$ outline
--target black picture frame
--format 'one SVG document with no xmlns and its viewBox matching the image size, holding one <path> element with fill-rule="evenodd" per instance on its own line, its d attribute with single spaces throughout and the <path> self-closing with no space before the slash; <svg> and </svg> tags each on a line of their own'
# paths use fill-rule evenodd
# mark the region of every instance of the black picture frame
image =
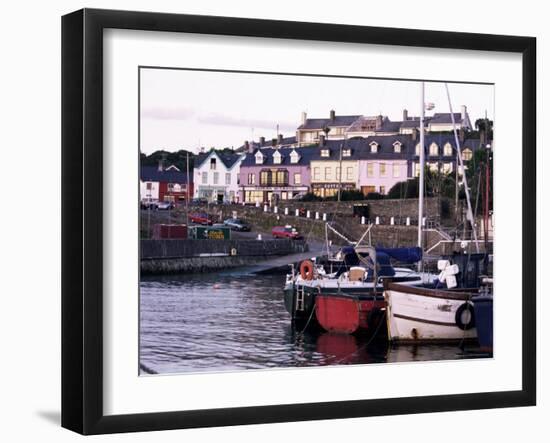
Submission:
<svg viewBox="0 0 550 443">
<path fill-rule="evenodd" d="M 536 80 L 536 38 L 524 37 L 416 30 L 189 15 L 83 9 L 62 17 L 62 426 L 82 434 L 93 434 L 296 421 L 524 406 L 536 405 Z M 522 233 L 523 249 L 521 311 L 522 315 L 522 388 L 516 391 L 494 392 L 300 404 L 291 404 L 107 416 L 103 412 L 103 302 L 102 298 L 103 234 L 103 171 L 102 122 L 103 30 L 109 28 L 308 40 L 508 52 L 522 54 L 522 126 L 523 130 L 522 151 L 523 170 Z"/>
</svg>

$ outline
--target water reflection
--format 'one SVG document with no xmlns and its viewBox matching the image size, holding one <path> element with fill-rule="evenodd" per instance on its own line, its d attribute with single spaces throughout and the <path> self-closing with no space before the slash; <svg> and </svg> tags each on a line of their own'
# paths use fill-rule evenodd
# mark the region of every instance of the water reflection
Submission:
<svg viewBox="0 0 550 443">
<path fill-rule="evenodd" d="M 216 371 L 230 371 L 248 369 L 358 364 L 461 358 L 460 350 L 455 346 L 401 347 L 392 349 L 383 336 L 371 337 L 328 334 L 311 325 L 304 331 L 290 324 L 290 318 L 284 307 L 282 291 L 285 276 L 273 275 L 202 274 L 190 276 L 171 276 L 143 278 L 140 285 L 140 365 L 142 373 L 170 373 Z"/>
</svg>

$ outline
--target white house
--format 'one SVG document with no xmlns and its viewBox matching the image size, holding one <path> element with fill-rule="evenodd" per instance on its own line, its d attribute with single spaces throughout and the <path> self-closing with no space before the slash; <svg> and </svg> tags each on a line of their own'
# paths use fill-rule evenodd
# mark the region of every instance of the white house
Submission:
<svg viewBox="0 0 550 443">
<path fill-rule="evenodd" d="M 224 154 L 214 150 L 209 152 L 200 154 L 195 160 L 194 169 L 194 197 L 207 199 L 210 202 L 239 202 L 239 175 L 240 165 L 244 156 L 243 154 Z"/>
</svg>

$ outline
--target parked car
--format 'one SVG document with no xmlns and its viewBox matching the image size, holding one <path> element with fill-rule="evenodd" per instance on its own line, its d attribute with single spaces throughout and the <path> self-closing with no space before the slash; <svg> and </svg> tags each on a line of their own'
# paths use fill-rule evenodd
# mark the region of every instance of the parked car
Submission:
<svg viewBox="0 0 550 443">
<path fill-rule="evenodd" d="M 169 201 L 161 201 L 163 202 L 158 202 L 157 207 L 157 209 L 162 210 L 171 210 L 175 208 L 175 204 L 173 202 Z"/>
<path fill-rule="evenodd" d="M 205 213 L 193 213 L 195 214 L 190 214 L 189 218 L 192 223 L 195 223 L 203 225 L 211 225 L 214 223 L 213 222 L 209 215 Z"/>
<path fill-rule="evenodd" d="M 141 209 L 149 209 L 154 210 L 158 209 L 158 204 L 160 203 L 156 200 L 148 198 L 145 198 L 141 200 L 140 205 Z"/>
<path fill-rule="evenodd" d="M 231 218 L 224 221 L 224 225 L 230 227 L 231 230 L 240 231 L 249 231 L 251 230 L 251 226 L 247 223 L 241 219 L 237 218 Z"/>
<path fill-rule="evenodd" d="M 272 228 L 272 234 L 273 238 L 282 238 L 299 239 L 303 238 L 301 234 L 293 227 L 289 225 L 284 226 L 276 226 Z"/>
</svg>

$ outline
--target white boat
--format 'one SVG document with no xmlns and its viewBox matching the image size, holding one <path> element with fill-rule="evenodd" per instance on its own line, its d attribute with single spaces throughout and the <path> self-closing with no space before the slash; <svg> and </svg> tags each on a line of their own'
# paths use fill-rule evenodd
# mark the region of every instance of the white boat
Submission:
<svg viewBox="0 0 550 443">
<path fill-rule="evenodd" d="M 477 296 L 477 291 L 466 291 L 460 290 L 452 291 L 445 289 L 434 289 L 410 286 L 389 282 L 385 286 L 384 296 L 387 306 L 387 317 L 388 337 L 390 341 L 402 343 L 414 342 L 459 341 L 465 339 L 475 339 L 477 335 L 472 297 Z"/>
</svg>

